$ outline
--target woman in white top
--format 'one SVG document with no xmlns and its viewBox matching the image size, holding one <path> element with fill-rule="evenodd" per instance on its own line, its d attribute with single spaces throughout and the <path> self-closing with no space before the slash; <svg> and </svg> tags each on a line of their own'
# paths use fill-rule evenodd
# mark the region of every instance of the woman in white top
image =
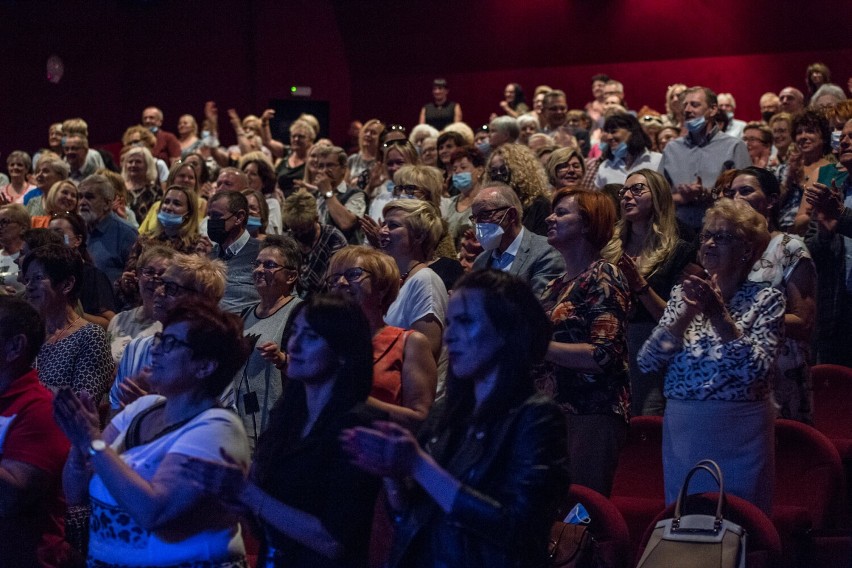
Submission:
<svg viewBox="0 0 852 568">
<path fill-rule="evenodd" d="M 608 184 L 616 183 L 623 184 L 626 180 L 629 174 L 640 169 L 649 169 L 658 172 L 662 157 L 662 153 L 649 151 L 652 145 L 650 139 L 634 116 L 626 113 L 613 113 L 606 118 L 602 132 L 601 147 L 603 159 L 594 181 L 595 188 L 601 189 Z"/>
<path fill-rule="evenodd" d="M 245 431 L 237 414 L 218 406 L 217 399 L 248 355 L 239 318 L 208 304 L 189 304 L 176 308 L 165 320 L 163 331 L 155 336 L 150 381 L 158 395 L 143 396 L 130 404 L 100 433 L 96 408 L 88 396 L 77 397 L 68 389 L 60 391 L 55 400 L 55 418 L 73 445 L 62 477 L 68 505 L 92 504 L 88 554 L 88 566 L 176 566 L 245 567 L 245 551 L 236 514 L 182 475 L 183 468 L 193 458 L 222 463 L 224 451 L 247 471 L 249 452 Z"/>
</svg>

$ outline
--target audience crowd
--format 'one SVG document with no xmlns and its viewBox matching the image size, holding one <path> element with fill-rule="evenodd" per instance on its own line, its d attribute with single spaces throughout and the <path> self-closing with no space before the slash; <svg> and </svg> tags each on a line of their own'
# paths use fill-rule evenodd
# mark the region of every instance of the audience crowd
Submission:
<svg viewBox="0 0 852 568">
<path fill-rule="evenodd" d="M 0 530 L 4 566 L 246 566 L 246 540 L 258 541 L 262 566 L 541 566 L 546 562 L 548 527 L 565 511 L 564 492 L 570 481 L 609 495 L 632 415 L 663 415 L 666 500 L 674 501 L 686 471 L 702 458 L 719 462 L 731 493 L 771 511 L 775 418 L 813 422 L 811 366 L 828 363 L 852 367 L 852 101 L 821 63 L 807 69 L 807 94 L 790 85 L 753 103 L 763 120 L 739 121 L 735 96 L 704 86 L 671 85 L 660 97 L 661 108 L 630 109 L 625 85 L 603 74 L 591 78 L 591 102 L 570 101 L 560 89 L 509 84 L 488 124 L 471 128 L 441 78 L 412 129 L 376 118 L 351 123 L 352 140 L 339 146 L 320 135 L 324 126 L 308 113 L 289 124 L 287 141 L 271 137 L 272 109 L 244 117 L 227 111 L 238 144 L 221 146 L 217 106 L 208 101 L 201 121 L 185 113 L 170 134 L 161 110 L 151 106 L 122 134 L 119 156 L 89 146 L 88 123 L 80 117 L 51 125 L 44 148 L 11 151 L 0 184 Z"/>
</svg>

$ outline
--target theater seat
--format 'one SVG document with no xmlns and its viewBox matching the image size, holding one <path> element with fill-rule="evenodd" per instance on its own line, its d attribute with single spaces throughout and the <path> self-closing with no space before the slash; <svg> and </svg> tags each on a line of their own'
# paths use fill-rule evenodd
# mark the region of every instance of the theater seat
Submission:
<svg viewBox="0 0 852 568">
<path fill-rule="evenodd" d="M 577 503 L 581 503 L 586 509 L 590 516 L 589 531 L 597 542 L 600 564 L 601 568 L 626 568 L 631 565 L 632 553 L 632 545 L 628 528 L 621 514 L 612 502 L 599 493 L 589 488 L 573 483 L 569 488 L 567 501 L 570 507 Z"/>
<path fill-rule="evenodd" d="M 726 503 L 722 513 L 724 518 L 741 526 L 747 531 L 746 565 L 750 568 L 776 568 L 781 566 L 782 556 L 781 539 L 773 524 L 759 508 L 745 500 L 733 495 L 725 495 Z M 702 514 L 715 515 L 719 494 L 714 493 L 688 495 L 681 514 Z M 655 517 L 647 527 L 636 555 L 637 562 L 641 557 L 658 521 L 674 517 L 675 504 L 673 503 Z"/>
<path fill-rule="evenodd" d="M 662 460 L 662 417 L 654 416 L 640 416 L 632 418 L 627 441 L 620 454 L 618 466 L 616 470 L 610 500 L 617 508 L 626 522 L 634 551 L 638 547 L 649 523 L 665 506 L 664 478 Z"/>
</svg>

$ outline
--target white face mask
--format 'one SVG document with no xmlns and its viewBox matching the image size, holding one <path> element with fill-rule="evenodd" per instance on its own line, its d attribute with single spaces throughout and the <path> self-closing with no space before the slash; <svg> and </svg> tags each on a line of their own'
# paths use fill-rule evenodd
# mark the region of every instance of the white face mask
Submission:
<svg viewBox="0 0 852 568">
<path fill-rule="evenodd" d="M 485 251 L 490 251 L 496 249 L 499 245 L 505 230 L 498 223 L 476 223 L 475 230 L 477 239 Z"/>
</svg>

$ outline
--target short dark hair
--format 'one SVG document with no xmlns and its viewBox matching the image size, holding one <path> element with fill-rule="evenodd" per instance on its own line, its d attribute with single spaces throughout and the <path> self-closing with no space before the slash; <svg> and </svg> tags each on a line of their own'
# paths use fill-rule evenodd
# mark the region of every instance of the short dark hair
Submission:
<svg viewBox="0 0 852 568">
<path fill-rule="evenodd" d="M 265 240 L 261 242 L 260 251 L 269 248 L 275 249 L 284 258 L 285 267 L 299 272 L 302 259 L 302 254 L 296 242 L 292 237 L 285 235 L 268 235 Z"/>
<path fill-rule="evenodd" d="M 235 214 L 243 210 L 247 216 L 248 214 L 248 202 L 246 196 L 239 191 L 233 190 L 227 190 L 225 191 L 221 191 L 215 194 L 209 199 L 209 204 L 222 199 L 227 199 L 227 208 L 230 213 Z"/>
<path fill-rule="evenodd" d="M 830 127 L 827 120 L 822 112 L 808 109 L 797 113 L 793 116 L 791 126 L 791 134 L 794 142 L 797 130 L 802 127 L 813 129 L 820 133 L 822 140 L 822 156 L 831 153 Z"/>
<path fill-rule="evenodd" d="M 45 228 L 33 228 L 26 231 L 22 234 L 22 239 L 29 249 L 32 250 L 49 244 L 64 245 L 63 238 L 58 235 L 55 231 Z"/>
<path fill-rule="evenodd" d="M 88 236 L 88 229 L 85 221 L 77 212 L 61 212 L 53 214 L 50 220 L 59 219 L 64 219 L 70 224 L 74 232 L 80 239 L 80 244 L 77 250 L 83 261 L 93 265 L 93 261 L 87 248 Z"/>
<path fill-rule="evenodd" d="M 182 304 L 169 311 L 163 323 L 163 328 L 180 323 L 188 324 L 187 339 L 193 354 L 193 359 L 208 359 L 216 363 L 216 368 L 202 386 L 202 390 L 209 398 L 218 398 L 228 385 L 233 381 L 233 377 L 246 361 L 250 353 L 250 348 L 243 334 L 243 322 L 237 315 L 223 311 L 217 306 L 207 302 L 190 301 Z"/>
<path fill-rule="evenodd" d="M 82 274 L 83 262 L 79 254 L 65 245 L 52 244 L 31 249 L 22 263 L 21 270 L 25 274 L 33 262 L 39 262 L 43 267 L 53 286 L 68 279 L 73 277 L 73 284 L 67 298 L 70 303 L 76 303 L 82 287 Z"/>
<path fill-rule="evenodd" d="M 593 83 L 597 81 L 601 81 L 605 83 L 609 81 L 610 77 L 606 74 L 596 74 L 592 76 L 591 81 Z"/>
<path fill-rule="evenodd" d="M 437 143 L 438 148 L 449 140 L 452 139 L 456 146 L 463 146 L 467 144 L 463 136 L 459 132 L 453 131 L 444 131 L 438 136 Z"/>
<path fill-rule="evenodd" d="M 479 149 L 472 145 L 465 145 L 453 151 L 450 160 L 450 164 L 454 163 L 455 161 L 467 158 L 474 167 L 485 167 L 486 160 L 484 155 Z"/>
<path fill-rule="evenodd" d="M 45 339 L 45 329 L 44 322 L 35 308 L 20 297 L 12 296 L 0 296 L 0 339 L 8 339 L 17 334 L 25 334 L 27 345 L 24 364 L 30 365 L 35 359 Z"/>
<path fill-rule="evenodd" d="M 257 172 L 262 184 L 261 190 L 264 195 L 274 194 L 275 190 L 276 179 L 275 172 L 270 164 L 266 160 L 260 159 L 249 159 L 241 165 L 240 169 L 245 172 L 246 167 L 251 164 L 255 164 L 257 168 Z"/>
</svg>

